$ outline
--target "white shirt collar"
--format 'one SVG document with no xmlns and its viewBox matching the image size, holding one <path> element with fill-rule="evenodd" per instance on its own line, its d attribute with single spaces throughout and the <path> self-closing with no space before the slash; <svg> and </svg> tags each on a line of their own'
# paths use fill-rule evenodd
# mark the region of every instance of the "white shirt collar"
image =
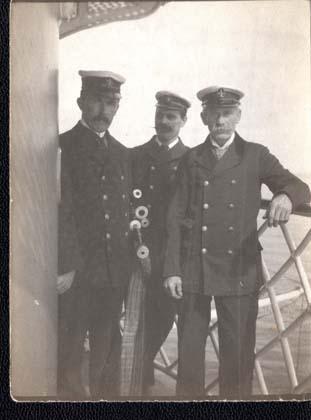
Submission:
<svg viewBox="0 0 311 420">
<path fill-rule="evenodd" d="M 216 148 L 220 150 L 223 150 L 229 147 L 233 142 L 235 137 L 235 133 L 234 132 L 231 136 L 223 146 L 219 146 L 217 142 L 214 141 L 212 137 L 210 137 L 211 144 Z"/>
<path fill-rule="evenodd" d="M 179 137 L 176 137 L 175 139 L 171 141 L 168 145 L 168 148 L 171 149 L 179 142 Z M 160 146 L 162 146 L 162 144 L 156 135 L 155 141 L 156 139 L 157 144 Z"/>
<path fill-rule="evenodd" d="M 90 130 L 95 133 L 98 137 L 103 138 L 105 136 L 106 132 L 106 131 L 101 132 L 97 132 L 91 128 L 89 126 L 85 121 L 82 117 L 80 121 L 82 125 Z"/>
</svg>

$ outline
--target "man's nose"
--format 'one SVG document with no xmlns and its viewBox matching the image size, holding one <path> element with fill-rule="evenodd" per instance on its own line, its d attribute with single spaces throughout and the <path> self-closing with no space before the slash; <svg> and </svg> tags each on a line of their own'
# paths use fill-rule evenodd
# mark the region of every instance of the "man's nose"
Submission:
<svg viewBox="0 0 311 420">
<path fill-rule="evenodd" d="M 216 116 L 216 123 L 219 125 L 223 124 L 224 120 L 223 115 L 219 114 Z"/>
<path fill-rule="evenodd" d="M 101 112 L 104 112 L 106 109 L 106 102 L 103 100 L 101 100 L 100 103 L 100 108 Z"/>
<path fill-rule="evenodd" d="M 161 117 L 159 122 L 161 123 L 159 124 L 165 125 L 169 125 L 168 122 L 168 120 L 166 116 L 162 116 L 164 117 Z"/>
</svg>

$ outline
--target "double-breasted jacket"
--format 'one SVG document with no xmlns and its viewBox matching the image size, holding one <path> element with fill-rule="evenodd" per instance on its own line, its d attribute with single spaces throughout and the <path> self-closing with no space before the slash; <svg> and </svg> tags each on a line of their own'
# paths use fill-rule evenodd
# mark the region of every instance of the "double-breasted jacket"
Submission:
<svg viewBox="0 0 311 420">
<path fill-rule="evenodd" d="M 143 229 L 143 238 L 150 251 L 152 270 L 152 277 L 161 287 L 162 283 L 163 261 L 165 248 L 166 230 L 165 228 L 168 205 L 173 191 L 176 178 L 176 174 L 180 160 L 188 149 L 179 138 L 178 143 L 169 150 L 164 150 L 156 141 L 154 136 L 150 141 L 142 145 L 132 149 L 132 167 L 133 187 L 142 190 L 142 198 L 133 201 L 134 208 L 140 205 L 145 205 L 148 209 L 148 216 L 149 226 Z"/>
<path fill-rule="evenodd" d="M 114 287 L 126 285 L 131 271 L 129 235 L 129 220 L 131 179 L 129 154 L 127 149 L 106 131 L 104 142 L 92 131 L 78 123 L 74 128 L 60 136 L 61 158 L 61 200 L 59 208 L 59 275 L 75 269 L 80 274 L 76 280 L 101 288 L 109 286 Z"/>
<path fill-rule="evenodd" d="M 164 268 L 164 277 L 178 275 L 182 277 L 184 291 L 219 296 L 248 294 L 257 290 L 262 285 L 260 247 L 257 234 L 257 217 L 261 202 L 261 185 L 265 183 L 274 194 L 285 193 L 290 197 L 294 207 L 311 199 L 308 186 L 283 167 L 277 159 L 262 145 L 245 141 L 236 132 L 234 141 L 222 158 L 218 161 L 214 156 L 209 136 L 204 143 L 190 150 L 185 156 L 180 165 L 176 189 L 169 209 L 167 223 L 167 243 Z"/>
</svg>

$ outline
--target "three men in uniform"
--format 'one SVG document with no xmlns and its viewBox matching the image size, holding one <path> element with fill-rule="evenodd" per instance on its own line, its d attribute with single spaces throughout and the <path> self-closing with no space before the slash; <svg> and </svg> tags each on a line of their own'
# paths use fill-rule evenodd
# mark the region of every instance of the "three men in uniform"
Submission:
<svg viewBox="0 0 311 420">
<path fill-rule="evenodd" d="M 186 122 L 189 101 L 173 92 L 161 91 L 156 94 L 155 137 L 130 152 L 107 131 L 119 107 L 121 86 L 126 79 L 112 72 L 81 72 L 82 88 L 78 103 L 83 116 L 74 128 L 59 137 L 62 154 L 61 177 L 61 198 L 59 216 L 59 393 L 77 399 L 86 397 L 81 372 L 85 337 L 88 330 L 90 347 L 90 395 L 95 398 L 118 397 L 120 350 L 119 320 L 131 273 L 132 255 L 129 231 L 131 195 L 133 189 L 140 189 L 143 193 L 138 203 L 147 206 L 149 226 L 144 229 L 144 239 L 150 251 L 151 274 L 146 283 L 146 339 L 144 363 L 144 390 L 153 383 L 153 360 L 171 329 L 176 312 L 176 301 L 179 299 L 177 395 L 187 397 L 204 397 L 204 379 L 205 345 L 209 327 L 211 302 L 214 297 L 218 319 L 219 343 L 219 377 L 220 397 L 244 398 L 251 394 L 259 292 L 262 282 L 260 245 L 258 241 L 256 220 L 260 207 L 260 186 L 265 183 L 274 194 L 267 216 L 270 226 L 287 221 L 292 210 L 300 204 L 310 200 L 309 187 L 282 166 L 265 146 L 243 140 L 235 130 L 241 116 L 240 103 L 243 93 L 234 89 L 214 86 L 201 90 L 197 95 L 203 106 L 201 118 L 210 131 L 205 142 L 190 150 L 180 141 L 179 132 Z"/>
</svg>

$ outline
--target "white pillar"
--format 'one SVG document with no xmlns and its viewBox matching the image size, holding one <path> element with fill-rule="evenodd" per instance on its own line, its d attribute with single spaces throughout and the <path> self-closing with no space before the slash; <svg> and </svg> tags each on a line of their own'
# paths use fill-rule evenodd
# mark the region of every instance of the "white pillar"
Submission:
<svg viewBox="0 0 311 420">
<path fill-rule="evenodd" d="M 59 39 L 58 30 L 59 3 L 11 3 L 11 134 L 10 138 L 11 150 L 11 236 L 10 289 L 11 353 L 11 393 L 13 398 L 26 397 L 42 397 L 55 395 L 56 388 L 57 346 L 57 299 L 56 290 L 57 252 L 57 205 L 56 164 L 58 136 L 57 110 L 58 48 Z"/>
</svg>

